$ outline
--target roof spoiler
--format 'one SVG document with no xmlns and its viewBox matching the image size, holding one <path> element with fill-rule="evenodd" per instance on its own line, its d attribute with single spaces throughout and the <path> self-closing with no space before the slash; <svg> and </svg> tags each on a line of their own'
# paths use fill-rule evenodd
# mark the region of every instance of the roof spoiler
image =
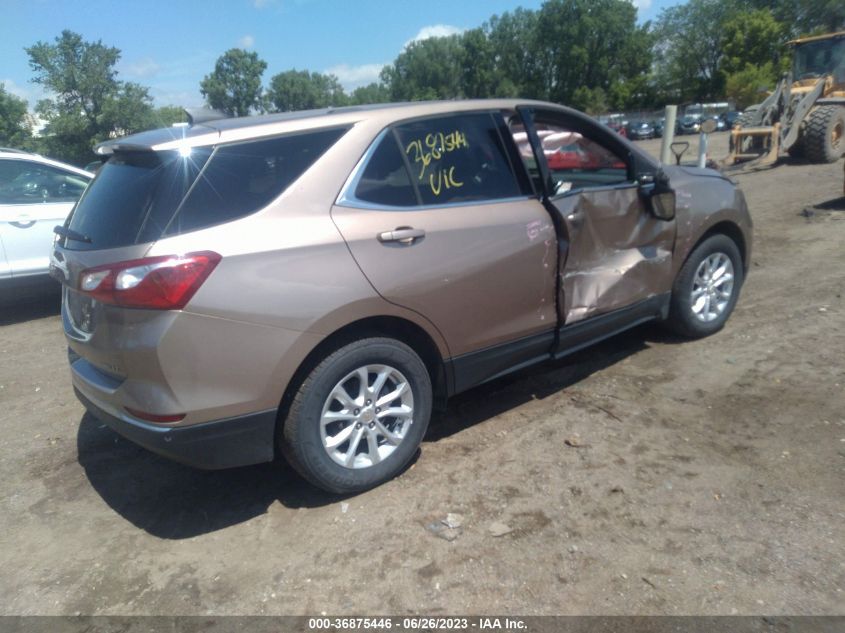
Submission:
<svg viewBox="0 0 845 633">
<path fill-rule="evenodd" d="M 229 118 L 229 115 L 218 110 L 206 108 L 183 108 L 184 111 L 187 117 L 189 126 L 215 120 Z"/>
</svg>

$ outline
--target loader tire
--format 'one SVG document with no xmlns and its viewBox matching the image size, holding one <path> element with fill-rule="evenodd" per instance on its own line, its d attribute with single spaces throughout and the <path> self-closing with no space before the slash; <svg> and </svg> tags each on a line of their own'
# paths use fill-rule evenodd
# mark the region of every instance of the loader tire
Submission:
<svg viewBox="0 0 845 633">
<path fill-rule="evenodd" d="M 756 111 L 757 107 L 753 106 L 748 108 L 741 114 L 737 118 L 733 126 L 745 127 L 753 125 L 753 122 L 757 115 Z"/>
<path fill-rule="evenodd" d="M 735 120 L 734 127 L 744 128 L 753 126 L 757 115 L 757 106 L 750 106 Z M 762 153 L 763 149 L 763 139 L 756 137 L 745 137 L 742 142 L 742 146 L 735 151 L 741 153 L 751 153 L 756 151 Z M 735 150 L 733 135 L 729 135 L 729 150 L 732 154 Z"/>
<path fill-rule="evenodd" d="M 845 151 L 845 107 L 837 105 L 823 105 L 815 108 L 809 114 L 803 136 L 803 143 L 807 159 L 812 163 L 828 163 L 835 162 Z"/>
</svg>

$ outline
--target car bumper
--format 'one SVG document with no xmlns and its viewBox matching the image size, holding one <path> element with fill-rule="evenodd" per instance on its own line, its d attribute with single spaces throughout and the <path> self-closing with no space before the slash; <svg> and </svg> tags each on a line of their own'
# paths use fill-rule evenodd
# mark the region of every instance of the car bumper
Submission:
<svg viewBox="0 0 845 633">
<path fill-rule="evenodd" d="M 271 410 L 183 427 L 168 427 L 115 416 L 100 407 L 75 387 L 76 396 L 93 416 L 125 438 L 153 452 L 178 462 L 200 469 L 221 469 L 272 461 L 274 457 L 274 440 L 277 410 Z"/>
</svg>

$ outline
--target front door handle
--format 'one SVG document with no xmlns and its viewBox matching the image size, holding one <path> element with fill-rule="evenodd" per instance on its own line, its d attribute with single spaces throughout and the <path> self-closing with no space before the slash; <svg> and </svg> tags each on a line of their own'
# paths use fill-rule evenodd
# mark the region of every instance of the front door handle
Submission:
<svg viewBox="0 0 845 633">
<path fill-rule="evenodd" d="M 14 220 L 10 221 L 10 225 L 23 229 L 29 228 L 35 224 L 36 220 L 24 215 L 18 217 Z"/>
<path fill-rule="evenodd" d="M 386 231 L 378 234 L 377 239 L 381 242 L 399 242 L 403 244 L 412 244 L 416 240 L 425 236 L 425 231 L 422 229 L 415 229 L 411 227 L 399 227 L 391 231 Z"/>
</svg>

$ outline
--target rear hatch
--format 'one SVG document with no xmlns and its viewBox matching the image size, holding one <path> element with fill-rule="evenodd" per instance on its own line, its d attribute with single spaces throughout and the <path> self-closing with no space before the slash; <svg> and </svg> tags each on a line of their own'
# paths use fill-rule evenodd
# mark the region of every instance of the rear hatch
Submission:
<svg viewBox="0 0 845 633">
<path fill-rule="evenodd" d="M 51 273 L 63 283 L 63 323 L 72 351 L 116 380 L 123 380 L 133 364 L 132 379 L 158 366 L 155 347 L 168 326 L 215 267 L 224 265 L 218 253 L 203 251 L 180 252 L 179 239 L 166 239 L 229 223 L 264 209 L 293 183 L 349 128 L 336 126 L 224 144 L 192 146 L 171 143 L 163 150 L 128 142 L 145 138 L 145 134 L 117 141 L 110 156 L 60 229 L 51 257 Z M 176 245 L 162 257 L 150 257 L 150 249 L 159 241 Z M 208 134 L 207 128 L 201 142 L 218 141 L 218 134 Z M 160 376 L 149 375 L 149 382 L 159 381 Z"/>
<path fill-rule="evenodd" d="M 100 325 L 105 323 L 109 307 L 91 296 L 80 292 L 80 275 L 84 271 L 111 263 L 141 259 L 156 240 L 165 235 L 177 233 L 181 227 L 176 213 L 211 154 L 211 147 L 193 149 L 188 157 L 175 150 L 161 151 L 132 151 L 115 153 L 102 168 L 69 217 L 54 248 L 50 270 L 64 285 L 63 317 L 65 332 L 73 340 L 89 343 Z"/>
</svg>

